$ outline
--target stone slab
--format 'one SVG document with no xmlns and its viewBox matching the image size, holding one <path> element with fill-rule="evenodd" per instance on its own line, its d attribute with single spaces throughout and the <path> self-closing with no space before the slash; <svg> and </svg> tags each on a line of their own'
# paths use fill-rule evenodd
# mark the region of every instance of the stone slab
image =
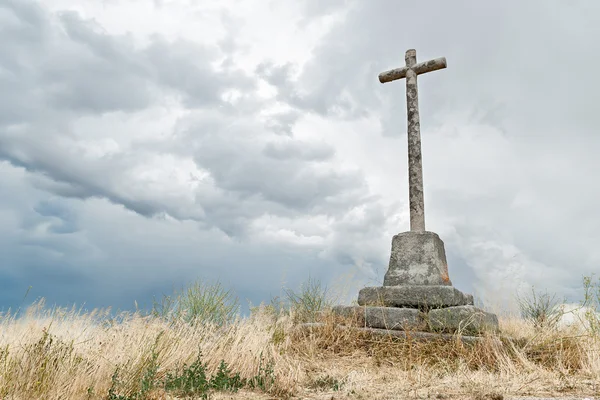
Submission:
<svg viewBox="0 0 600 400">
<path fill-rule="evenodd" d="M 478 334 L 488 331 L 499 332 L 499 326 L 498 319 L 495 314 L 489 313 L 471 305 L 466 305 L 430 310 L 427 315 L 429 322 L 429 330 L 439 332 L 453 333 L 458 332 L 463 332 L 467 334 Z"/>
<path fill-rule="evenodd" d="M 411 231 L 398 234 L 393 237 L 389 266 L 384 278 L 384 286 L 413 285 L 436 285 L 451 286 L 443 241 L 434 232 L 420 231 Z"/>
<path fill-rule="evenodd" d="M 425 330 L 428 326 L 423 314 L 418 309 L 406 308 L 380 307 L 346 306 L 334 306 L 332 309 L 333 313 L 348 318 L 352 318 L 357 325 L 365 327 L 398 330 Z"/>
<path fill-rule="evenodd" d="M 395 286 L 367 287 L 360 290 L 358 297 L 358 304 L 362 306 L 408 307 L 411 308 L 438 308 L 467 305 L 473 305 L 473 296 L 466 294 L 451 286 L 427 286 L 418 285 L 414 286 Z"/>
<path fill-rule="evenodd" d="M 436 340 L 441 341 L 446 341 L 460 340 L 464 343 L 471 344 L 475 343 L 483 339 L 483 337 L 464 335 L 459 335 L 442 333 L 438 333 L 415 331 L 402 331 L 363 327 L 354 327 L 339 325 L 338 328 L 343 330 L 350 329 L 356 330 L 380 337 L 391 337 L 399 339 L 410 339 L 422 341 L 432 341 Z M 298 325 L 297 329 L 301 329 L 309 331 L 322 328 L 327 324 L 320 323 L 305 323 Z"/>
</svg>

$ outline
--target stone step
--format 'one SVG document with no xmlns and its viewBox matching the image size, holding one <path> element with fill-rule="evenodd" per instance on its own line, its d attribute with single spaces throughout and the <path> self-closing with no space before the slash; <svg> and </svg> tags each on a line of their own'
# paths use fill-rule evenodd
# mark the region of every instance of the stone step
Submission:
<svg viewBox="0 0 600 400">
<path fill-rule="evenodd" d="M 463 332 L 466 334 L 478 334 L 487 331 L 499 332 L 499 326 L 498 319 L 495 314 L 489 313 L 471 305 L 459 306 L 430 310 L 427 316 L 429 323 L 430 330 L 438 332 L 444 332 L 448 333 Z"/>
<path fill-rule="evenodd" d="M 466 344 L 473 344 L 484 339 L 483 337 L 465 335 L 461 335 L 441 333 L 424 332 L 420 331 L 403 331 L 364 327 L 356 327 L 339 325 L 338 328 L 344 330 L 349 329 L 363 332 L 380 337 L 390 337 L 400 339 L 407 339 L 423 341 L 450 341 L 459 340 Z M 324 328 L 326 325 L 322 323 L 305 323 L 297 326 L 296 329 L 304 330 L 309 332 L 315 330 Z M 502 343 L 497 339 L 492 339 L 499 344 Z"/>
<path fill-rule="evenodd" d="M 362 306 L 378 306 L 395 307 L 418 308 L 439 308 L 468 305 L 473 305 L 473 296 L 463 293 L 452 286 L 434 285 L 406 285 L 404 286 L 395 286 L 367 287 L 360 290 L 358 297 L 358 304 Z"/>
<path fill-rule="evenodd" d="M 391 330 L 412 330 L 451 333 L 459 332 L 470 335 L 476 335 L 485 332 L 499 332 L 499 326 L 497 316 L 470 305 L 433 309 L 426 313 L 414 308 L 406 308 L 371 306 L 343 306 L 339 305 L 332 308 L 334 314 L 351 319 L 351 323 L 357 326 Z"/>
<path fill-rule="evenodd" d="M 350 318 L 359 326 L 364 326 L 372 328 L 377 328 L 395 330 L 423 330 L 427 328 L 427 324 L 423 314 L 418 309 L 404 308 L 380 307 L 348 306 L 343 306 L 339 305 L 332 308 L 332 312 L 343 317 Z"/>
</svg>

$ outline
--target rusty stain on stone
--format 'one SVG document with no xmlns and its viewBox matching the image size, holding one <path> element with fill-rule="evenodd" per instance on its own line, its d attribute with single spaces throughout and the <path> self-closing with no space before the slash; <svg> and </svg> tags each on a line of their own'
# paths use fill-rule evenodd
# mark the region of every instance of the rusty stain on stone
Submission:
<svg viewBox="0 0 600 400">
<path fill-rule="evenodd" d="M 446 283 L 450 283 L 450 280 L 448 272 L 447 265 L 445 269 L 441 274 L 441 279 Z"/>
</svg>

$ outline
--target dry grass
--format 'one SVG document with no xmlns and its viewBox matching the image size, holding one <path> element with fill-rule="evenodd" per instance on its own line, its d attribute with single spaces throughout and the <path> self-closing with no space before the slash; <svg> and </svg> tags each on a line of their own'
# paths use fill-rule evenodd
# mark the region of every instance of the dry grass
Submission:
<svg viewBox="0 0 600 400">
<path fill-rule="evenodd" d="M 301 307 L 283 308 L 262 305 L 254 309 L 250 317 L 217 324 L 197 319 L 169 319 L 138 313 L 122 314 L 117 321 L 107 318 L 107 312 L 97 311 L 85 314 L 76 310 L 46 310 L 42 301 L 31 308 L 20 319 L 5 315 L 0 322 L 0 399 L 95 399 L 126 400 L 186 398 L 181 391 L 166 389 L 165 381 L 175 376 L 191 375 L 192 366 L 199 356 L 208 380 L 215 376 L 223 360 L 231 372 L 225 382 L 231 382 L 235 373 L 247 384 L 238 391 L 216 390 L 190 392 L 187 398 L 244 399 L 302 398 L 321 399 L 353 398 L 358 399 L 452 398 L 495 399 L 532 395 L 565 395 L 600 396 L 600 338 L 583 325 L 538 327 L 519 317 L 501 317 L 501 336 L 488 336 L 478 344 L 468 345 L 458 340 L 450 342 L 429 342 L 370 337 L 361 332 L 339 328 L 339 319 L 326 312 L 317 317 L 325 326 L 311 331 L 297 329 L 297 323 L 307 319 Z"/>
</svg>

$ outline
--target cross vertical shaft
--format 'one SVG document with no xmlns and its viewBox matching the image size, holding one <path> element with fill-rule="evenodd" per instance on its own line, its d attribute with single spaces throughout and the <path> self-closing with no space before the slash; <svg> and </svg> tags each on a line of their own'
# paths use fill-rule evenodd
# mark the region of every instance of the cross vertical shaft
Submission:
<svg viewBox="0 0 600 400">
<path fill-rule="evenodd" d="M 405 67 L 400 68 L 381 73 L 379 76 L 380 83 L 384 83 L 399 79 L 406 78 L 406 89 L 407 107 L 408 127 L 407 131 L 408 143 L 409 200 L 410 210 L 410 230 L 424 232 L 425 228 L 423 184 L 421 143 L 419 110 L 418 105 L 418 98 L 417 75 L 424 73 L 446 68 L 446 62 L 445 58 L 440 58 L 416 64 L 416 50 L 410 48 L 405 55 Z"/>
<path fill-rule="evenodd" d="M 409 67 L 406 76 L 406 88 L 408 127 L 407 131 L 408 143 L 408 163 L 409 185 L 410 223 L 410 231 L 425 231 L 424 204 L 423 182 L 422 169 L 422 160 L 418 98 L 417 75 L 411 68 L 416 64 L 416 50 L 407 50 L 405 57 L 406 67 Z"/>
</svg>

